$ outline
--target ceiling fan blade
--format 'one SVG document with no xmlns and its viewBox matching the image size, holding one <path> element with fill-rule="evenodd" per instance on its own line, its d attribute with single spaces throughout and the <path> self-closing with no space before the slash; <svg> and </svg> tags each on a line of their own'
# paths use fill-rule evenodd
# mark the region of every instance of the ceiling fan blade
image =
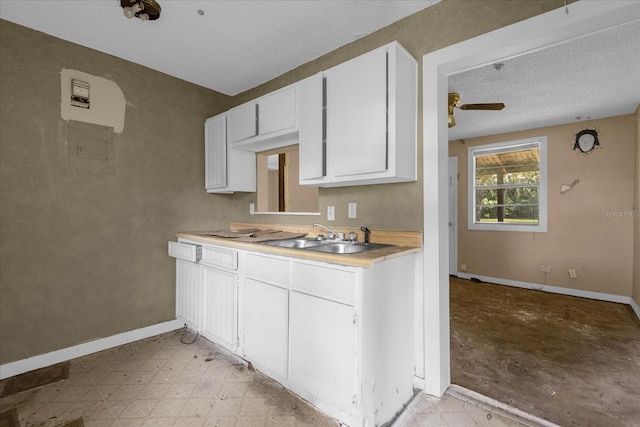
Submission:
<svg viewBox="0 0 640 427">
<path fill-rule="evenodd" d="M 479 103 L 475 104 L 468 104 L 460 105 L 458 108 L 462 110 L 501 110 L 505 107 L 504 103 Z"/>
</svg>

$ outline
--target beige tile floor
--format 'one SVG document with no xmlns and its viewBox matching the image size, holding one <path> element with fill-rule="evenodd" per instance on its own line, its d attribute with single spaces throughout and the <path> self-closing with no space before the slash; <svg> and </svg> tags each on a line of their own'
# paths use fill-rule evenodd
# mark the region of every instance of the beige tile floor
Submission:
<svg viewBox="0 0 640 427">
<path fill-rule="evenodd" d="M 68 379 L 0 399 L 0 413 L 17 407 L 21 426 L 53 427 L 81 417 L 87 427 L 172 426 L 273 427 L 338 426 L 338 422 L 322 413 L 275 382 L 258 372 L 251 371 L 238 359 L 204 338 L 198 338 L 191 346 L 181 343 L 182 332 L 176 331 L 73 360 Z M 400 427 L 455 426 L 516 426 L 520 424 L 448 395 L 438 399 L 421 394 L 411 404 L 394 425 Z"/>
</svg>

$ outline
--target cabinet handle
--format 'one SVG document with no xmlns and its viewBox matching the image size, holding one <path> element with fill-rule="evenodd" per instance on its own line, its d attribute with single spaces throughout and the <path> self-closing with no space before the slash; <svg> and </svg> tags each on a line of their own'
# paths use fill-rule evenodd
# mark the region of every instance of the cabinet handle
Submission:
<svg viewBox="0 0 640 427">
<path fill-rule="evenodd" d="M 322 81 L 322 176 L 325 177 L 327 176 L 327 118 L 327 78 L 323 76 Z"/>
<path fill-rule="evenodd" d="M 260 104 L 256 103 L 255 108 L 255 134 L 256 136 L 259 135 L 259 105 Z"/>
</svg>

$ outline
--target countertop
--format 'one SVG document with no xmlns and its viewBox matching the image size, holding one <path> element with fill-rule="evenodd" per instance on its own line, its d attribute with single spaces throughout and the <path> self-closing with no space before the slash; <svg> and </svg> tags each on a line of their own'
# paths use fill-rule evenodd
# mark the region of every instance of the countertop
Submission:
<svg viewBox="0 0 640 427">
<path fill-rule="evenodd" d="M 268 245 L 257 242 L 253 243 L 238 241 L 232 238 L 208 236 L 215 231 L 202 231 L 180 232 L 176 233 L 176 237 L 199 242 L 271 254 L 332 263 L 343 265 L 370 268 L 377 262 L 421 251 L 422 241 L 422 232 L 418 231 L 377 230 L 372 228 L 370 238 L 370 243 L 378 243 L 391 244 L 392 246 L 377 249 L 354 254 L 333 254 L 301 249 L 286 248 Z M 236 223 L 231 224 L 229 229 L 234 231 L 246 229 L 274 230 L 280 230 L 284 232 L 305 234 L 309 237 L 314 237 L 318 234 L 324 234 L 324 230 L 307 226 L 298 226 L 275 224 Z M 348 233 L 351 229 L 336 227 L 330 227 L 338 232 Z M 358 240 L 362 242 L 362 232 L 358 230 L 352 230 L 358 232 Z"/>
</svg>

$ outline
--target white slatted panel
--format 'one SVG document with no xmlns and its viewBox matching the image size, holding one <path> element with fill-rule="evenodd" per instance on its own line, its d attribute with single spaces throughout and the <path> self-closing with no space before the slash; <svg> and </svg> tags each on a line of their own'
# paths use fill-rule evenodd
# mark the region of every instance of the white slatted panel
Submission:
<svg viewBox="0 0 640 427">
<path fill-rule="evenodd" d="M 198 264 L 176 259 L 176 317 L 186 323 L 191 328 L 199 332 L 201 328 L 202 276 L 202 267 Z"/>
<path fill-rule="evenodd" d="M 237 274 L 206 267 L 204 269 L 204 303 L 206 308 L 203 321 L 203 335 L 215 342 L 231 350 L 235 350 L 236 342 L 236 288 Z"/>
</svg>

